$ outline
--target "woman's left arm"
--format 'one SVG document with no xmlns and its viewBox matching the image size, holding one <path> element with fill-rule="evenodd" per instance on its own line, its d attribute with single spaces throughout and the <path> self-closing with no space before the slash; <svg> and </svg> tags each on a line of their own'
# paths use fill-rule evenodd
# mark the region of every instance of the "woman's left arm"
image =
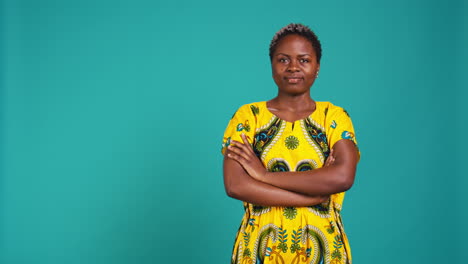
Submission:
<svg viewBox="0 0 468 264">
<path fill-rule="evenodd" d="M 252 177 L 258 180 L 283 189 L 307 195 L 328 195 L 345 191 L 351 188 L 354 182 L 356 169 L 359 156 L 356 146 L 351 140 L 345 139 L 341 139 L 333 145 L 333 155 L 334 161 L 327 166 L 321 168 L 308 171 L 294 172 L 269 172 L 262 166 L 260 161 L 256 156 L 252 156 L 253 152 L 250 145 L 245 139 L 243 143 L 237 142 L 231 147 L 233 155 L 229 157 L 238 161 Z"/>
</svg>

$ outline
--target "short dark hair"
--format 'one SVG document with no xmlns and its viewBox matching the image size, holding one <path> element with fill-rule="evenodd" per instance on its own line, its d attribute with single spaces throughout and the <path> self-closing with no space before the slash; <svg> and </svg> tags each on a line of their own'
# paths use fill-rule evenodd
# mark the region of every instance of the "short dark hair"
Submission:
<svg viewBox="0 0 468 264">
<path fill-rule="evenodd" d="M 298 35 L 304 37 L 310 41 L 313 48 L 316 54 L 317 63 L 319 63 L 322 55 L 322 50 L 320 41 L 316 35 L 309 27 L 302 24 L 296 23 L 291 23 L 280 29 L 274 36 L 270 43 L 269 54 L 271 60 L 273 59 L 273 55 L 276 50 L 276 48 L 281 39 L 288 35 L 292 35 L 293 34 Z"/>
</svg>

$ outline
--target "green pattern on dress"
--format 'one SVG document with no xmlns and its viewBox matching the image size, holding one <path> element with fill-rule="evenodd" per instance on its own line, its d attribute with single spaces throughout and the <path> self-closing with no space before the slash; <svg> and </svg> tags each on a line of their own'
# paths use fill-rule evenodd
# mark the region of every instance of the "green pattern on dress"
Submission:
<svg viewBox="0 0 468 264">
<path fill-rule="evenodd" d="M 286 172 L 290 171 L 290 169 L 289 165 L 286 160 L 279 158 L 275 158 L 271 160 L 270 161 L 267 165 L 267 170 L 271 172 Z"/>
<path fill-rule="evenodd" d="M 254 137 L 255 139 L 253 145 L 254 151 L 257 156 L 260 157 L 265 149 L 272 141 L 276 136 L 280 130 L 282 122 L 283 121 L 278 118 L 274 118 L 269 126 L 257 132 Z"/>
<path fill-rule="evenodd" d="M 248 222 L 249 225 L 252 226 L 252 231 L 254 231 L 256 226 L 257 226 L 259 225 L 255 224 L 255 220 L 257 219 L 254 218 L 250 218 Z"/>
<path fill-rule="evenodd" d="M 307 244 L 307 240 L 310 240 L 312 242 L 313 246 L 311 254 L 312 255 L 312 259 L 309 263 L 317 264 L 322 263 L 328 263 L 329 260 L 328 257 L 331 254 L 327 245 L 328 244 L 325 237 L 316 226 L 308 225 L 304 227 L 302 240 L 302 244 Z"/>
<path fill-rule="evenodd" d="M 334 238 L 334 242 L 333 242 L 335 250 L 334 248 L 334 252 L 333 250 L 331 257 L 333 261 L 334 262 L 338 262 L 342 260 L 342 255 L 340 251 L 340 250 L 343 246 L 343 242 L 341 237 L 340 235 L 336 235 Z"/>
<path fill-rule="evenodd" d="M 299 161 L 296 167 L 296 170 L 294 171 L 307 171 L 312 170 L 318 168 L 317 162 L 313 160 L 301 160 L 303 161 Z"/>
<path fill-rule="evenodd" d="M 330 217 L 330 209 L 331 207 L 330 200 L 327 201 L 313 206 L 308 206 L 309 211 L 313 213 L 318 216 L 323 217 L 321 218 L 326 218 Z"/>
<path fill-rule="evenodd" d="M 330 221 L 330 224 L 326 226 L 324 227 L 326 227 L 326 231 L 330 234 L 333 234 L 335 232 L 335 228 L 334 223 L 333 221 Z"/>
<path fill-rule="evenodd" d="M 271 207 L 256 205 L 252 205 L 252 214 L 258 216 L 270 211 L 271 209 Z"/>
<path fill-rule="evenodd" d="M 258 107 L 254 105 L 250 105 L 251 110 L 254 116 L 255 116 L 259 114 L 259 109 Z"/>
<path fill-rule="evenodd" d="M 271 248 L 267 248 L 266 246 L 269 239 L 273 242 L 273 243 L 277 241 L 278 235 L 278 229 L 275 225 L 271 224 L 264 226 L 264 228 L 263 229 L 259 231 L 258 239 L 257 239 L 255 247 L 257 251 L 257 259 L 260 259 L 260 263 L 263 263 L 266 255 L 269 250 L 271 253 Z"/>
<path fill-rule="evenodd" d="M 285 140 L 285 145 L 288 149 L 292 150 L 296 149 L 299 145 L 299 141 L 297 137 L 290 135 L 292 136 L 288 136 Z"/>
<path fill-rule="evenodd" d="M 311 118 L 310 117 L 304 120 L 304 122 L 305 128 L 307 132 L 307 134 L 312 141 L 314 143 L 318 146 L 322 153 L 325 159 L 329 156 L 330 151 L 327 139 L 326 133 L 322 129 L 315 125 Z"/>
<path fill-rule="evenodd" d="M 343 108 L 343 112 L 349 117 L 350 117 L 349 113 L 344 109 Z"/>
<path fill-rule="evenodd" d="M 250 233 L 243 232 L 245 233 L 243 234 L 244 240 L 244 244 L 246 249 L 245 250 L 243 254 L 243 257 L 251 257 L 251 252 L 249 248 L 248 247 L 250 240 Z"/>
<path fill-rule="evenodd" d="M 283 210 L 283 214 L 286 218 L 291 220 L 296 218 L 297 214 L 297 209 L 294 207 L 285 207 Z"/>
<path fill-rule="evenodd" d="M 278 237 L 280 244 L 279 242 L 278 249 L 279 249 L 283 251 L 283 253 L 286 253 L 288 249 L 288 247 L 286 243 L 288 239 L 287 240 L 288 234 L 286 234 L 287 230 L 283 230 L 282 228 L 279 228 Z"/>
<path fill-rule="evenodd" d="M 245 123 L 239 123 L 236 128 L 237 131 L 239 132 L 243 130 L 244 130 L 248 132 L 250 132 L 250 125 L 248 120 L 246 120 Z"/>
<path fill-rule="evenodd" d="M 302 233 L 302 228 L 300 228 L 296 231 L 297 230 L 293 230 L 293 233 L 291 237 L 292 238 L 291 240 L 292 244 L 290 248 L 291 253 L 295 253 L 295 251 L 301 249 L 301 245 L 300 247 L 299 243 L 301 239 Z"/>
</svg>

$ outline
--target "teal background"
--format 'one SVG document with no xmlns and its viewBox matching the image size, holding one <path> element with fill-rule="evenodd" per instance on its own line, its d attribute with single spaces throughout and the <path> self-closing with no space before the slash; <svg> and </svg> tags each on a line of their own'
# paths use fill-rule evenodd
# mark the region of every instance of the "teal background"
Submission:
<svg viewBox="0 0 468 264">
<path fill-rule="evenodd" d="M 344 206 L 344 222 L 352 246 L 354 263 L 455 263 L 467 258 L 466 161 L 466 112 L 468 56 L 468 4 L 464 1 L 323 1 L 108 1 L 3 0 L 1 8 L 0 63 L 1 99 L 0 263 L 100 263 L 229 263 L 233 240 L 242 216 L 242 203 L 226 196 L 223 187 L 220 149 L 223 132 L 232 114 L 241 104 L 275 97 L 276 88 L 271 78 L 268 56 L 269 41 L 278 29 L 290 22 L 301 22 L 312 27 L 322 41 L 323 53 L 320 76 L 312 90 L 313 98 L 346 107 L 353 119 L 362 155 L 355 184 L 348 194 Z"/>
</svg>

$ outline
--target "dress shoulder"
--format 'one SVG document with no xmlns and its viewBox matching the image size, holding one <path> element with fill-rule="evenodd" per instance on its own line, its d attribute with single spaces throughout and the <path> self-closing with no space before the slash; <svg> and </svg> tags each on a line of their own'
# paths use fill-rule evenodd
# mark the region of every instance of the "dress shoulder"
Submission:
<svg viewBox="0 0 468 264">
<path fill-rule="evenodd" d="M 351 118 L 349 114 L 343 107 L 335 105 L 330 102 L 318 102 L 317 109 L 319 109 L 319 105 L 323 112 L 324 120 L 324 125 L 330 147 L 331 149 L 338 140 L 345 139 L 351 140 L 357 147 L 357 142 L 355 137 L 355 133 L 353 125 Z"/>
<path fill-rule="evenodd" d="M 259 117 L 263 110 L 262 106 L 265 102 L 255 102 L 253 103 L 245 104 L 239 107 L 232 117 L 227 126 L 223 138 L 222 149 L 222 153 L 224 154 L 226 147 L 230 145 L 231 140 L 234 140 L 242 142 L 241 134 L 245 134 L 252 144 L 253 140 L 254 134 L 257 124 L 258 117 Z"/>
</svg>

